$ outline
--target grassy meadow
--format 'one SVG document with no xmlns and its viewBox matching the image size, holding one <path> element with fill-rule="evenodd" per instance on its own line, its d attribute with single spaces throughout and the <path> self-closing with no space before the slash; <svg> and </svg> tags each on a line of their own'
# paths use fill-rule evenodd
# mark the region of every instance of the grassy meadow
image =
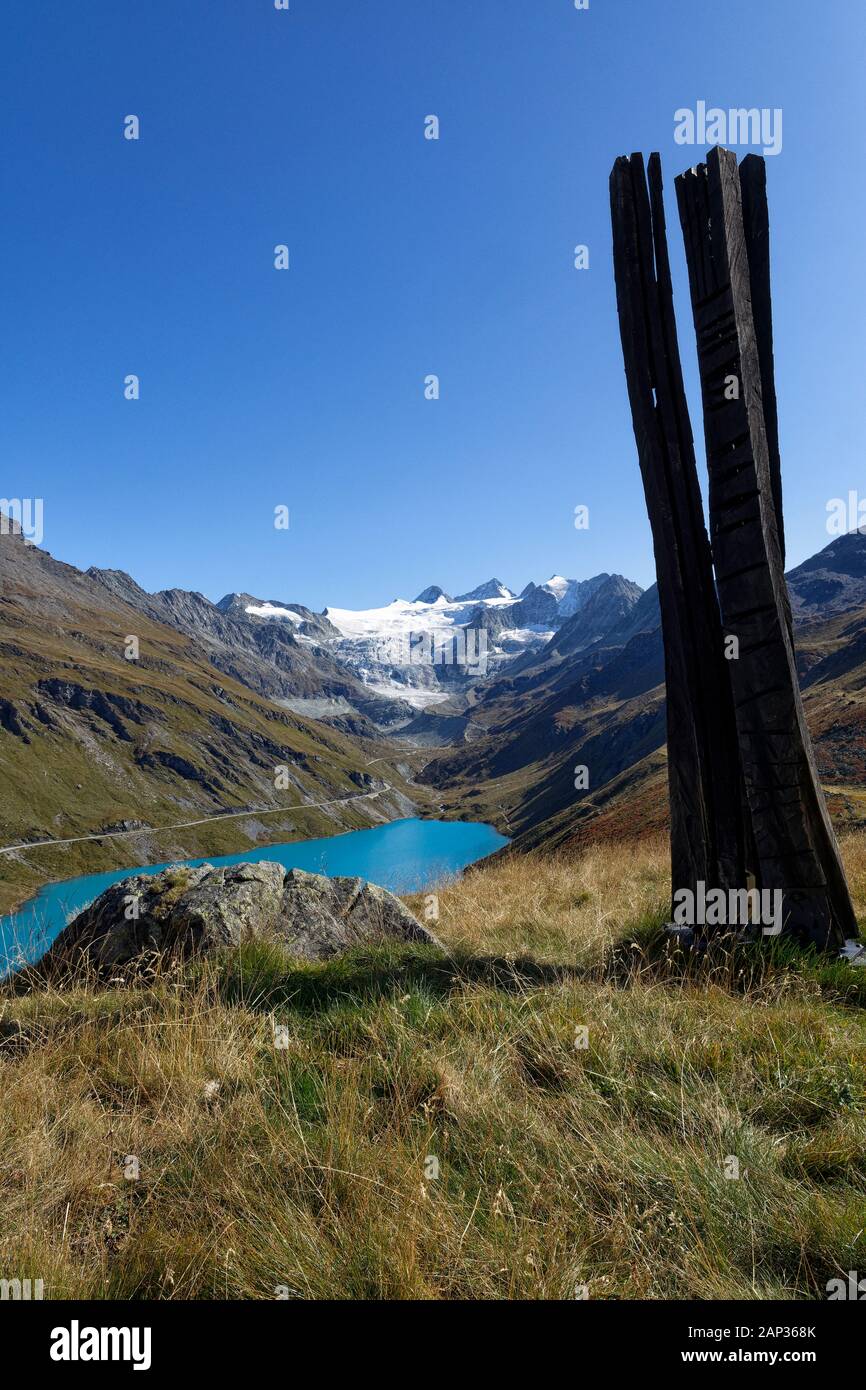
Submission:
<svg viewBox="0 0 866 1390">
<path fill-rule="evenodd" d="M 866 970 L 805 955 L 776 942 L 724 950 L 696 965 L 660 939 L 668 891 L 666 846 L 653 842 L 591 847 L 575 858 L 507 857 L 478 868 L 439 892 L 438 934 L 448 953 L 418 946 L 361 950 L 328 964 L 299 966 L 275 946 L 261 944 L 99 988 L 82 984 L 0 996 L 0 1278 L 43 1278 L 46 1298 L 559 1299 L 634 1299 L 823 1298 L 827 1280 L 866 1267 Z M 866 911 L 866 835 L 843 844 L 859 912 Z"/>
</svg>

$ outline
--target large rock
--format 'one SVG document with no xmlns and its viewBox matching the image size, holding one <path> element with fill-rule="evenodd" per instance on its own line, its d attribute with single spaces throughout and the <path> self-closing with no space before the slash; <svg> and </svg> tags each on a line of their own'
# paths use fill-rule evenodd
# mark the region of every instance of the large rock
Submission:
<svg viewBox="0 0 866 1390">
<path fill-rule="evenodd" d="M 355 944 L 387 938 L 438 944 L 435 938 L 394 895 L 360 878 L 329 878 L 295 869 L 287 871 L 278 863 L 264 861 L 227 866 L 173 867 L 154 875 L 136 874 L 113 885 L 68 924 L 45 958 L 48 968 L 88 965 L 102 971 L 111 970 L 152 953 L 186 955 L 252 939 L 283 941 L 292 954 L 307 961 L 331 958 Z"/>
</svg>

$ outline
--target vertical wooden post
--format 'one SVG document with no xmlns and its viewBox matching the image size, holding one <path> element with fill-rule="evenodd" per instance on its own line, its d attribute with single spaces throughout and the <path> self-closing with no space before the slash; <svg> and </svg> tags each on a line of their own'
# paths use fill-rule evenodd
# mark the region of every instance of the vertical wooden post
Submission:
<svg viewBox="0 0 866 1390">
<path fill-rule="evenodd" d="M 824 947 L 858 934 L 839 852 L 820 785 L 798 685 L 782 556 L 780 474 L 775 416 L 765 204 L 761 173 L 751 164 L 744 177 L 749 234 L 745 232 L 740 178 L 734 154 L 714 148 L 705 164 L 688 171 L 675 181 L 685 242 L 702 390 L 706 448 L 710 480 L 710 529 L 724 632 L 738 637 L 739 658 L 727 663 L 733 691 L 740 759 L 756 848 L 759 885 L 784 893 L 785 929 Z M 765 400 L 772 420 L 768 435 Z M 757 327 L 751 304 L 755 292 Z"/>
<path fill-rule="evenodd" d="M 752 311 L 760 368 L 761 394 L 767 441 L 771 488 L 776 512 L 776 521 L 781 561 L 784 570 L 785 554 L 779 433 L 773 359 L 773 335 L 770 278 L 769 215 L 766 187 L 766 167 L 764 158 L 749 154 L 740 162 L 739 169 L 744 234 L 749 266 L 749 277 Z"/>
<path fill-rule="evenodd" d="M 615 161 L 610 186 L 617 302 L 626 375 L 636 442 L 653 537 L 665 649 L 672 874 L 673 889 L 731 887 L 744 883 L 744 828 L 738 777 L 737 741 L 730 687 L 724 661 L 720 620 L 679 356 L 665 230 L 659 155 L 650 156 L 648 194 L 642 155 Z"/>
</svg>

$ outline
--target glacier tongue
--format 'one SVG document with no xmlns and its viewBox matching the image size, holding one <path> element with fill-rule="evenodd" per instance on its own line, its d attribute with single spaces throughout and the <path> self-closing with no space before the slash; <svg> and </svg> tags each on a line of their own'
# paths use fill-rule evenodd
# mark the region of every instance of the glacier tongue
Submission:
<svg viewBox="0 0 866 1390">
<path fill-rule="evenodd" d="M 380 608 L 358 609 L 331 607 L 316 615 L 301 606 L 257 599 L 247 594 L 227 596 L 221 603 L 257 622 L 270 621 L 289 623 L 299 640 L 313 640 L 374 691 L 421 707 L 458 696 L 520 655 L 542 648 L 566 620 L 577 612 L 610 576 L 603 574 L 582 582 L 555 574 L 542 585 L 528 584 L 520 597 L 495 577 L 454 599 L 438 585 L 427 586 L 414 601 L 398 598 Z"/>
</svg>

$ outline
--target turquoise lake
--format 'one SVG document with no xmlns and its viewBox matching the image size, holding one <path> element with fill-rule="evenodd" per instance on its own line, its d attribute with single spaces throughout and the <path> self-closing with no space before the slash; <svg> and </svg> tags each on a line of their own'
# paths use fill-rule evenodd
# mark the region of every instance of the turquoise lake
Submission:
<svg viewBox="0 0 866 1390">
<path fill-rule="evenodd" d="M 398 894 L 416 893 L 451 879 L 462 870 L 507 844 L 508 840 L 487 824 L 408 819 L 325 838 L 272 845 L 258 850 L 249 849 L 237 854 L 179 861 L 192 866 L 204 864 L 226 865 L 244 862 L 277 861 L 287 868 L 298 868 L 331 876 L 358 876 Z M 169 865 L 164 863 L 83 876 L 47 885 L 16 913 L 0 919 L 0 974 L 41 956 L 72 915 L 90 903 L 109 886 L 133 873 L 155 873 Z"/>
</svg>

